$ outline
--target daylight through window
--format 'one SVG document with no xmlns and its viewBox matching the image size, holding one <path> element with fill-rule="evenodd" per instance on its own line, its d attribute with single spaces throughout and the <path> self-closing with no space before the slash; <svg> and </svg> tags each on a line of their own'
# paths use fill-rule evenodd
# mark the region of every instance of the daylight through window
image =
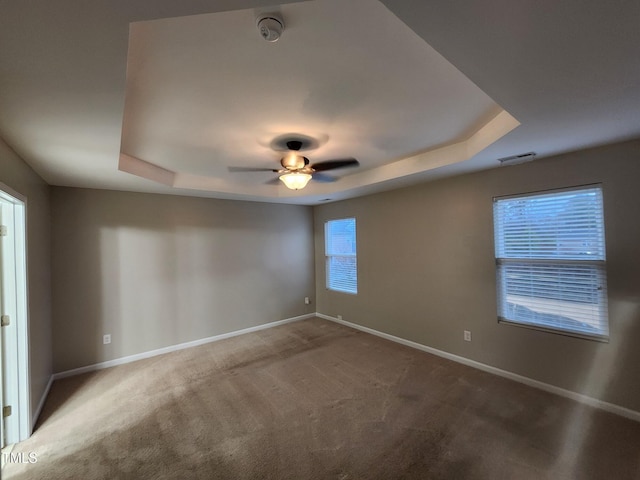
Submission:
<svg viewBox="0 0 640 480">
<path fill-rule="evenodd" d="M 325 245 L 327 288 L 336 291 L 355 294 L 357 293 L 357 267 L 356 244 L 356 223 L 355 218 L 342 219 L 329 221 L 325 223 Z"/>
<path fill-rule="evenodd" d="M 495 254 L 497 267 L 498 311 L 499 320 L 555 331 L 602 339 L 608 338 L 608 328 L 604 229 L 602 191 L 600 185 L 582 188 L 494 199 Z"/>
</svg>

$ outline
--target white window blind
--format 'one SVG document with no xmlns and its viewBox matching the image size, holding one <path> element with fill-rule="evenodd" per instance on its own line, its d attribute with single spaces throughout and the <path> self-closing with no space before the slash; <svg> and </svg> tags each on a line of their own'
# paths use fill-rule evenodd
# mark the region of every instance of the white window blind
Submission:
<svg viewBox="0 0 640 480">
<path fill-rule="evenodd" d="M 496 199 L 494 205 L 495 250 L 497 270 L 499 320 L 511 322 L 584 336 L 600 338 L 608 338 L 608 327 L 603 209 L 601 187 L 591 187 Z"/>
<path fill-rule="evenodd" d="M 327 288 L 331 290 L 355 294 L 357 293 L 357 272 L 356 225 L 355 218 L 342 219 L 329 221 L 325 223 L 325 248 L 327 283 Z"/>
</svg>

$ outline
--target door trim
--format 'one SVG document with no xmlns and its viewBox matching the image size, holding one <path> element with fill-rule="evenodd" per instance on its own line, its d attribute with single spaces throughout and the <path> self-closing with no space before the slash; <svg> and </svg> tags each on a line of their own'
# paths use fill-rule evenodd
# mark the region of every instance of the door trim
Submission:
<svg viewBox="0 0 640 480">
<path fill-rule="evenodd" d="M 16 359 L 12 364 L 4 365 L 4 368 L 14 368 L 14 385 L 7 388 L 17 388 L 17 405 L 12 405 L 12 417 L 14 414 L 17 427 L 7 432 L 7 443 L 13 443 L 25 440 L 31 435 L 33 425 L 30 413 L 31 409 L 29 346 L 29 327 L 27 257 L 27 198 L 0 182 L 0 200 L 13 206 L 13 217 L 9 235 L 13 235 L 14 244 L 13 261 L 14 271 L 11 277 L 15 279 L 15 300 L 14 311 L 10 313 L 12 322 L 16 327 L 16 333 L 15 337 L 17 354 Z"/>
</svg>

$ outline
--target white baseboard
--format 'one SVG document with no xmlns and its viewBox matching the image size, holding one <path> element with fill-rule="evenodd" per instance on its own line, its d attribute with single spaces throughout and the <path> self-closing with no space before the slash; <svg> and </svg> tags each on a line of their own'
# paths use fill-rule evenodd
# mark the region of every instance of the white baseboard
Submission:
<svg viewBox="0 0 640 480">
<path fill-rule="evenodd" d="M 416 349 L 459 363 L 521 383 L 580 402 L 584 404 L 640 422 L 640 412 L 594 398 L 539 381 L 456 355 L 382 332 L 316 312 L 317 317 L 338 323 Z"/>
<path fill-rule="evenodd" d="M 128 356 L 65 371 L 56 373 L 51 377 L 56 380 L 89 372 L 129 363 L 167 353 L 197 346 L 229 338 L 244 334 L 266 329 L 314 317 L 316 313 L 311 313 L 264 324 L 214 336 L 183 343 Z"/>
<path fill-rule="evenodd" d="M 44 406 L 45 402 L 54 380 L 54 375 L 51 375 L 48 381 L 44 391 L 36 408 L 32 415 L 30 429 L 30 435 L 33 431 Z"/>
<path fill-rule="evenodd" d="M 314 317 L 314 316 L 334 322 L 413 348 L 459 363 L 552 393 L 571 399 L 578 402 L 640 422 L 640 412 L 594 398 L 539 381 L 431 347 L 343 320 L 316 312 L 273 322 L 206 338 L 179 344 L 133 355 L 61 372 L 52 375 L 33 417 L 32 424 L 33 428 L 42 409 L 47 395 L 53 381 L 71 376 L 124 364 L 159 355 L 205 344 L 244 334 L 266 329 Z"/>
</svg>

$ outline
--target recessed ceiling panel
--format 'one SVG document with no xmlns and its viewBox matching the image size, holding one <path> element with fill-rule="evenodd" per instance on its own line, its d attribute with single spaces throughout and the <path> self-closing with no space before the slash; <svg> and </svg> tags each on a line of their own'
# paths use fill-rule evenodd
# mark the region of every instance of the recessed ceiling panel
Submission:
<svg viewBox="0 0 640 480">
<path fill-rule="evenodd" d="M 270 147 L 274 138 L 287 133 L 298 133 L 318 139 L 317 149 L 305 153 L 313 162 L 335 158 L 356 157 L 361 163 L 358 173 L 377 168 L 410 156 L 466 140 L 500 112 L 500 107 L 377 0 L 320 0 L 284 5 L 271 11 L 283 17 L 285 28 L 280 40 L 271 44 L 260 37 L 255 23 L 260 11 L 243 10 L 133 23 L 130 30 L 122 153 L 176 173 L 210 179 L 210 185 L 225 185 L 230 191 L 247 192 L 273 177 L 270 173 L 229 173 L 227 166 L 279 167 L 280 154 Z"/>
</svg>

